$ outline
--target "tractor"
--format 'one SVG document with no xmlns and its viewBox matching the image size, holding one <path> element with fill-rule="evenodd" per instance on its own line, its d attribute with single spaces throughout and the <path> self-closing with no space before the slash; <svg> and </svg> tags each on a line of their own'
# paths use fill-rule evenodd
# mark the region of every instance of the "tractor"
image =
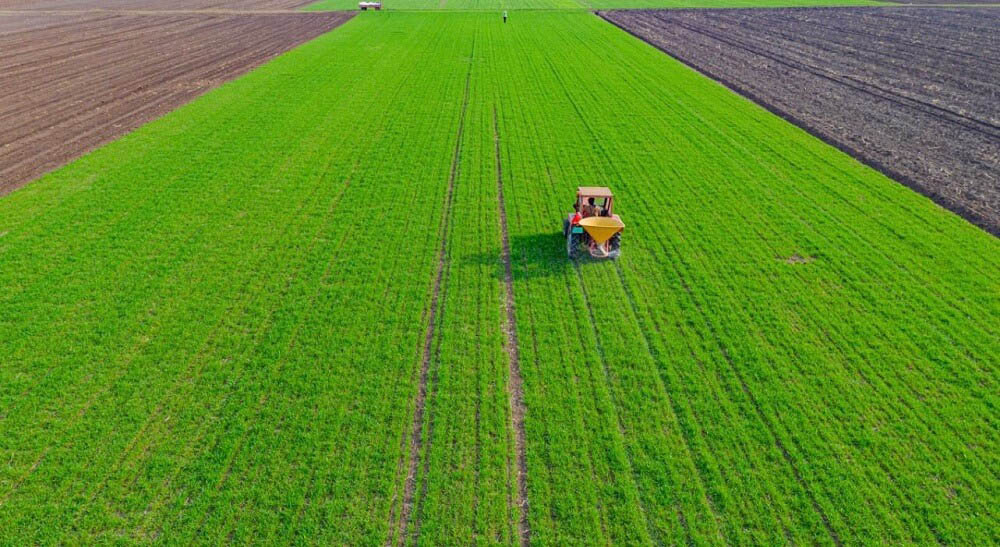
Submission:
<svg viewBox="0 0 1000 547">
<path fill-rule="evenodd" d="M 564 233 L 569 258 L 576 259 L 585 252 L 589 252 L 590 256 L 601 259 L 606 258 L 616 259 L 619 255 L 621 234 L 625 226 L 618 215 L 613 214 L 613 195 L 608 187 L 578 187 L 576 199 L 574 206 L 575 211 L 570 213 L 564 221 Z"/>
</svg>

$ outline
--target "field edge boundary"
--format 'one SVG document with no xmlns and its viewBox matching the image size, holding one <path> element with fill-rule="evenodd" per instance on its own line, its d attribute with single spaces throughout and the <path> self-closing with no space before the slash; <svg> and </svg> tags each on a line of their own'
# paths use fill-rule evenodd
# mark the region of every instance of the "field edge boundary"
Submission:
<svg viewBox="0 0 1000 547">
<path fill-rule="evenodd" d="M 738 95 L 802 130 L 815 138 L 849 156 L 856 161 L 878 172 L 892 181 L 902 185 L 930 200 L 938 206 L 960 217 L 976 227 L 996 237 L 1000 237 L 1000 225 L 995 225 L 978 213 L 941 195 L 932 189 L 908 176 L 902 174 L 877 159 L 865 157 L 856 148 L 829 137 L 809 123 L 792 114 L 726 78 L 691 62 L 660 46 L 651 42 L 605 15 L 612 12 L 635 10 L 594 10 L 592 14 L 648 45 L 660 51 L 672 59 L 719 84 Z"/>
</svg>

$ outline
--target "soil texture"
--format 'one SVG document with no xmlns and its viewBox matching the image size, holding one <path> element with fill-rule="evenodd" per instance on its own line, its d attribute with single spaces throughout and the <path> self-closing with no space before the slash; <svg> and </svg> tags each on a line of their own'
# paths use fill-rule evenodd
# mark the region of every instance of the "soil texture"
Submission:
<svg viewBox="0 0 1000 547">
<path fill-rule="evenodd" d="M 347 21 L 354 13 L 304 13 L 245 15 L 192 14 L 144 15 L 113 13 L 38 14 L 25 12 L 0 14 L 0 128 L 0 196 L 29 181 L 180 106 L 199 95 L 246 72 L 285 51 Z"/>
<path fill-rule="evenodd" d="M 798 125 L 863 162 L 922 193 L 995 235 L 1000 235 L 1000 31 L 1000 10 L 989 8 L 802 8 L 794 9 L 654 10 L 600 12 L 602 17 Z"/>
</svg>

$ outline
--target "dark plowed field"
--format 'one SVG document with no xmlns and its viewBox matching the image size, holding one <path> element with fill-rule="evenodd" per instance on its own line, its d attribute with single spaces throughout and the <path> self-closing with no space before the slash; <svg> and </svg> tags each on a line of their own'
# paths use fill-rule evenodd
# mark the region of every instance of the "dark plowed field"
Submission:
<svg viewBox="0 0 1000 547">
<path fill-rule="evenodd" d="M 885 0 L 887 1 L 901 4 L 922 5 L 965 5 L 972 4 L 989 5 L 1000 4 L 1000 0 Z"/>
<path fill-rule="evenodd" d="M 988 8 L 817 8 L 799 9 L 620 11 L 600 13 L 603 17 L 876 168 L 919 191 L 993 233 L 1000 236 L 1000 31 L 1000 10 Z"/>
<path fill-rule="evenodd" d="M 116 14 L 57 16 L 16 15 L 0 16 L 0 88 L 3 92 L 0 113 L 0 196 L 73 158 L 122 135 L 295 46 L 345 22 L 353 13 L 286 14 L 282 15 L 185 15 L 141 16 Z"/>
</svg>

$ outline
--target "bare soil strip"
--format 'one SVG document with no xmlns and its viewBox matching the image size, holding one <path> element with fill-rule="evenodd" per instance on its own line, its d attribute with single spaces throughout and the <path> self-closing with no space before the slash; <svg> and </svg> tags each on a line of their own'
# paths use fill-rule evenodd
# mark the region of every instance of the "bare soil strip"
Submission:
<svg viewBox="0 0 1000 547">
<path fill-rule="evenodd" d="M 518 524 L 518 533 L 522 547 L 530 545 L 531 530 L 528 515 L 527 467 L 526 460 L 526 438 L 524 419 L 527 410 L 524 401 L 523 382 L 520 371 L 520 357 L 518 340 L 508 226 L 503 186 L 502 161 L 499 126 L 495 107 L 493 114 L 498 197 L 498 208 L 501 230 L 504 273 L 506 323 L 504 329 L 506 336 L 506 348 L 509 358 L 509 399 L 517 465 L 517 498 L 516 502 L 521 514 Z"/>
<path fill-rule="evenodd" d="M 423 437 L 423 423 L 428 390 L 428 381 L 435 337 L 442 283 L 447 269 L 448 234 L 453 203 L 454 185 L 459 173 L 465 121 L 469 97 L 472 68 L 471 61 L 465 83 L 464 94 L 459 118 L 459 122 L 443 212 L 440 247 L 438 257 L 438 262 L 429 310 L 428 326 L 425 335 L 418 390 L 415 399 L 408 468 L 399 520 L 395 534 L 392 528 L 385 544 L 405 545 L 413 514 L 414 499 L 417 484 L 416 477 L 420 464 L 420 455 L 424 448 Z M 474 58 L 474 43 L 473 51 L 470 55 L 470 60 Z"/>
<path fill-rule="evenodd" d="M 1000 235 L 1000 100 L 1000 32 L 1000 10 L 989 8 L 800 8 L 788 9 L 626 11 L 600 12 L 602 17 L 876 169 L 923 194 L 995 235 Z"/>
<path fill-rule="evenodd" d="M 0 112 L 0 196 L 11 191 L 46 172 L 123 135 L 280 54 L 349 20 L 354 13 L 319 13 L 247 15 L 127 15 L 115 14 L 39 15 L 26 12 L 18 15 L 0 15 L 0 89 L 5 90 Z"/>
<path fill-rule="evenodd" d="M 442 341 L 441 337 L 436 337 L 434 352 L 430 360 L 430 366 L 428 372 L 430 388 L 425 407 L 427 431 L 425 444 L 428 448 L 433 445 L 435 429 L 435 410 L 434 406 L 437 400 L 439 388 L 439 374 L 441 363 L 440 357 Z M 423 461 L 422 479 L 420 489 L 420 496 L 417 500 L 415 510 L 411 515 L 413 538 L 419 538 L 421 529 L 424 506 L 428 492 L 431 460 L 428 456 Z M 451 261 L 446 252 L 444 259 L 444 271 L 438 292 L 447 294 L 450 280 Z M 445 313 L 445 303 L 441 302 L 438 309 L 438 317 L 443 317 Z M 448 209 L 450 214 L 452 201 L 449 194 Z M 446 230 L 443 236 L 446 240 L 450 234 Z M 449 221 L 446 229 L 451 227 Z"/>
</svg>

